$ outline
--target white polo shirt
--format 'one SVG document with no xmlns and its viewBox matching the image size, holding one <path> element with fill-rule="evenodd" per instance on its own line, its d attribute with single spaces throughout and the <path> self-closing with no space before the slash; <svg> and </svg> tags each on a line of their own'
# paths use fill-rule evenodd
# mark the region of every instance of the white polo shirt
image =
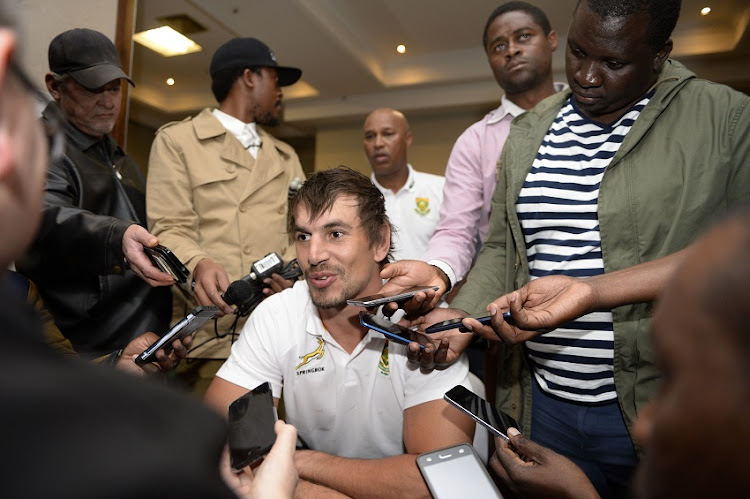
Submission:
<svg viewBox="0 0 750 499">
<path fill-rule="evenodd" d="M 443 193 L 444 177 L 414 170 L 411 165 L 407 165 L 409 171 L 409 175 L 404 186 L 396 193 L 378 183 L 373 172 L 371 179 L 374 185 L 384 194 L 386 211 L 392 225 L 397 229 L 394 238 L 394 261 L 405 259 L 418 259 L 424 253 L 440 219 L 440 207 L 442 203 Z"/>
<path fill-rule="evenodd" d="M 249 390 L 266 381 L 270 382 L 274 397 L 280 397 L 283 389 L 286 421 L 296 427 L 300 437 L 310 448 L 343 457 L 371 459 L 403 454 L 403 411 L 407 408 L 442 398 L 445 392 L 457 384 L 470 388 L 468 377 L 468 363 L 465 357 L 447 369 L 423 373 L 418 366 L 408 363 L 405 345 L 389 342 L 379 333 L 370 330 L 350 355 L 335 341 L 324 327 L 317 311 L 310 298 L 307 282 L 299 281 L 294 287 L 265 299 L 250 316 L 232 350 L 230 356 L 216 376 Z"/>
</svg>

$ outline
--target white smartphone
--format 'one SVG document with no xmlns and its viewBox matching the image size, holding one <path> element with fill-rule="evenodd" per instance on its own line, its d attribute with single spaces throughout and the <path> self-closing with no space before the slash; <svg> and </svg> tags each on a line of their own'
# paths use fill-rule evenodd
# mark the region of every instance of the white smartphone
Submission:
<svg viewBox="0 0 750 499">
<path fill-rule="evenodd" d="M 394 295 L 385 295 L 379 294 L 347 300 L 347 304 L 354 306 L 369 308 L 377 306 L 394 301 L 405 301 L 413 297 L 418 292 L 432 290 L 436 291 L 440 288 L 437 286 L 416 286 L 411 288 L 406 289 L 399 293 Z"/>
<path fill-rule="evenodd" d="M 460 444 L 451 447 L 421 454 L 417 458 L 418 467 L 434 499 L 495 498 L 503 497 L 492 480 L 486 468 L 470 444 Z"/>
</svg>

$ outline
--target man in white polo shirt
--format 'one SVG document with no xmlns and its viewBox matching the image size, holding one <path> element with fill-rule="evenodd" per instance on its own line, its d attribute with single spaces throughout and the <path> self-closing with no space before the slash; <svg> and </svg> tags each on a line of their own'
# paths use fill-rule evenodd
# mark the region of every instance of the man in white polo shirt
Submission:
<svg viewBox="0 0 750 499">
<path fill-rule="evenodd" d="M 389 256 L 391 232 L 382 194 L 364 175 L 344 167 L 313 173 L 290 203 L 287 226 L 306 280 L 263 301 L 249 318 L 228 359 L 209 388 L 205 399 L 224 414 L 232 401 L 267 380 L 271 384 L 276 404 L 283 395 L 287 423 L 293 424 L 309 450 L 299 450 L 294 460 L 300 477 L 299 492 L 302 496 L 334 490 L 352 497 L 379 495 L 391 497 L 417 497 L 429 493 L 414 462 L 416 454 L 472 440 L 473 422 L 443 401 L 443 394 L 458 383 L 468 387 L 468 363 L 463 359 L 446 369 L 423 373 L 418 366 L 407 364 L 407 346 L 387 341 L 381 334 L 360 326 L 357 307 L 348 306 L 345 300 L 373 294 L 383 286 L 379 273 Z"/>
<path fill-rule="evenodd" d="M 384 195 L 387 215 L 395 229 L 393 255 L 395 260 L 418 258 L 427 248 L 428 243 L 439 222 L 439 214 L 443 196 L 444 177 L 417 171 L 407 161 L 407 151 L 412 142 L 412 135 L 406 117 L 399 110 L 380 108 L 370 112 L 364 123 L 364 150 L 372 169 L 371 180 Z"/>
</svg>

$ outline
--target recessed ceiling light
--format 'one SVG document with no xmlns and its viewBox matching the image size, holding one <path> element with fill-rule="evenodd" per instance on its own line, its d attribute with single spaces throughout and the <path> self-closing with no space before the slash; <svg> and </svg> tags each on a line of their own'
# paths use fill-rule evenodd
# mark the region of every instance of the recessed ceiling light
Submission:
<svg viewBox="0 0 750 499">
<path fill-rule="evenodd" d="M 166 84 L 170 86 L 171 86 L 175 84 L 175 80 L 171 77 L 166 79 Z"/>
<path fill-rule="evenodd" d="M 406 52 L 406 48 L 405 45 L 401 44 L 399 44 L 396 49 L 398 53 L 403 54 Z"/>
<path fill-rule="evenodd" d="M 708 15 L 711 11 L 712 9 L 709 7 L 703 7 L 700 12 L 702 16 Z"/>
<path fill-rule="evenodd" d="M 202 47 L 190 39 L 168 26 L 161 27 L 137 33 L 133 37 L 134 41 L 164 56 L 168 57 L 201 51 Z"/>
</svg>

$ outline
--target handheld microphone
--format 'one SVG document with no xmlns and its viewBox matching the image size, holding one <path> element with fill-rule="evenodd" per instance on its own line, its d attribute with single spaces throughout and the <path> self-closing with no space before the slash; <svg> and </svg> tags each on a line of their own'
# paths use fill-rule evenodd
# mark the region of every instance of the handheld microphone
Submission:
<svg viewBox="0 0 750 499">
<path fill-rule="evenodd" d="M 248 275 L 237 281 L 232 282 L 222 297 L 228 305 L 241 305 L 255 294 L 257 288 L 262 288 L 262 283 L 264 279 L 281 270 L 283 266 L 281 258 L 277 253 L 272 252 L 254 263 L 251 267 L 251 271 Z"/>
<path fill-rule="evenodd" d="M 294 280 L 303 274 L 295 258 L 285 266 L 277 253 L 270 253 L 252 265 L 250 274 L 237 281 L 232 282 L 223 295 L 224 301 L 230 305 L 236 305 L 238 315 L 243 316 L 249 314 L 265 297 L 263 290 L 263 280 L 275 273 L 280 274 L 285 280 Z"/>
</svg>

